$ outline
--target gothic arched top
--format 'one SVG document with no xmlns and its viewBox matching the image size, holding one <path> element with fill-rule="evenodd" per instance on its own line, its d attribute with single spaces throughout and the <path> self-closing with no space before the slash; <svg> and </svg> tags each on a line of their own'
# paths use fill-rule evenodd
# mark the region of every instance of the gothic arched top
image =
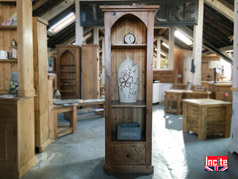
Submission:
<svg viewBox="0 0 238 179">
<path fill-rule="evenodd" d="M 118 21 L 119 20 L 125 16 L 130 15 L 132 15 L 136 17 L 141 21 L 142 21 L 145 26 L 147 27 L 147 20 L 148 20 L 147 16 L 143 16 L 142 13 L 138 12 L 111 12 L 114 13 L 111 19 L 111 27 L 112 29 L 113 25 L 117 23 Z"/>
</svg>

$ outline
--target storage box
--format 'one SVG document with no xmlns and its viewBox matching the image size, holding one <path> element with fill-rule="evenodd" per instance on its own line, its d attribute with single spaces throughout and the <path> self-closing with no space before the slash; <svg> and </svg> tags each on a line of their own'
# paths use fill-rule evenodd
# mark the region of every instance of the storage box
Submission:
<svg viewBox="0 0 238 179">
<path fill-rule="evenodd" d="M 117 140 L 141 140 L 141 128 L 139 123 L 118 123 L 117 126 Z"/>
</svg>

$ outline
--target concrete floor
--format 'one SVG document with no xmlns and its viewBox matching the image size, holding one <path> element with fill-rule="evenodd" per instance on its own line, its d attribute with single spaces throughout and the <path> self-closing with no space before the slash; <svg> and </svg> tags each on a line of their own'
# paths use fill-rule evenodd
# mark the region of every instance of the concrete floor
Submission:
<svg viewBox="0 0 238 179">
<path fill-rule="evenodd" d="M 36 165 L 22 178 L 24 179 L 81 179 L 121 178 L 125 179 L 130 178 L 143 178 L 148 179 L 152 178 L 167 179 L 181 179 L 185 178 L 194 179 L 233 179 L 238 178 L 238 155 L 228 152 L 228 147 L 230 139 L 217 137 L 208 138 L 208 140 L 202 141 L 198 141 L 197 136 L 192 133 L 182 133 L 182 116 L 170 115 L 164 115 L 163 105 L 158 105 L 153 107 L 153 155 L 154 175 L 124 174 L 118 174 L 108 175 L 103 172 L 104 156 L 105 151 L 104 142 L 105 138 L 104 131 L 104 118 L 101 117 L 94 114 L 90 117 L 87 117 L 80 115 L 81 120 L 78 121 L 78 129 L 77 133 L 65 136 L 60 138 L 50 145 L 46 151 L 37 155 L 38 161 Z M 208 172 L 204 171 L 204 156 L 229 156 L 229 170 L 226 172 Z"/>
</svg>

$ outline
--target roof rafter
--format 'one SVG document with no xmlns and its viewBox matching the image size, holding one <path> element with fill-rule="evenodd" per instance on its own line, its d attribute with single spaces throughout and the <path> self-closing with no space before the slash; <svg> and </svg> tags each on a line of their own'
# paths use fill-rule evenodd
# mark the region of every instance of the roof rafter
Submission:
<svg viewBox="0 0 238 179">
<path fill-rule="evenodd" d="M 220 1 L 216 0 L 205 0 L 206 5 L 207 4 L 214 9 L 229 19 L 234 22 L 234 11 L 233 11 L 222 3 Z"/>
</svg>

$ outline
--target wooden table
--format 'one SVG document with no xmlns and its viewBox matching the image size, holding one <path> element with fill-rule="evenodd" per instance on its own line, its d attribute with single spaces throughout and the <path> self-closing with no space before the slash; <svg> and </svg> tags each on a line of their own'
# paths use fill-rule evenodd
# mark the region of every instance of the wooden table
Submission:
<svg viewBox="0 0 238 179">
<path fill-rule="evenodd" d="M 208 99 L 187 99 L 183 100 L 183 130 L 184 132 L 188 131 L 192 131 L 197 134 L 198 134 L 198 139 L 201 140 L 205 140 L 208 136 L 221 134 L 225 136 L 226 137 L 230 137 L 231 120 L 232 106 L 230 102 L 226 102 L 218 100 Z"/>
<path fill-rule="evenodd" d="M 85 100 L 79 99 L 75 99 L 73 100 L 58 100 L 54 102 L 56 105 L 53 106 L 53 119 L 52 124 L 53 122 L 52 128 L 53 126 L 52 132 L 53 130 L 52 139 L 53 140 L 54 140 L 58 137 L 69 134 L 70 133 L 75 133 L 77 130 L 77 107 L 95 105 L 103 105 L 103 109 L 104 108 L 105 100 L 103 99 L 91 99 Z M 57 114 L 59 114 L 60 113 L 64 113 L 67 120 L 69 120 L 70 124 L 69 126 L 60 126 L 58 125 L 58 121 Z M 71 101 L 75 103 L 73 104 L 67 104 L 67 101 L 69 102 Z"/>
<path fill-rule="evenodd" d="M 54 118 L 53 116 L 54 124 L 53 130 L 54 128 L 53 134 L 53 138 L 56 139 L 58 137 L 72 133 L 75 133 L 77 130 L 77 105 L 66 106 L 62 105 L 54 105 L 53 112 Z M 58 123 L 58 119 L 57 114 L 62 113 L 68 113 L 69 111 L 69 119 L 70 125 L 68 126 L 59 126 Z"/>
<path fill-rule="evenodd" d="M 165 113 L 173 113 L 178 115 L 181 114 L 182 110 L 181 112 L 182 99 L 194 99 L 205 98 L 209 98 L 210 92 L 206 91 L 208 92 L 195 91 L 189 90 L 166 90 L 165 93 Z M 169 109 L 169 102 L 176 103 L 176 108 Z"/>
</svg>

